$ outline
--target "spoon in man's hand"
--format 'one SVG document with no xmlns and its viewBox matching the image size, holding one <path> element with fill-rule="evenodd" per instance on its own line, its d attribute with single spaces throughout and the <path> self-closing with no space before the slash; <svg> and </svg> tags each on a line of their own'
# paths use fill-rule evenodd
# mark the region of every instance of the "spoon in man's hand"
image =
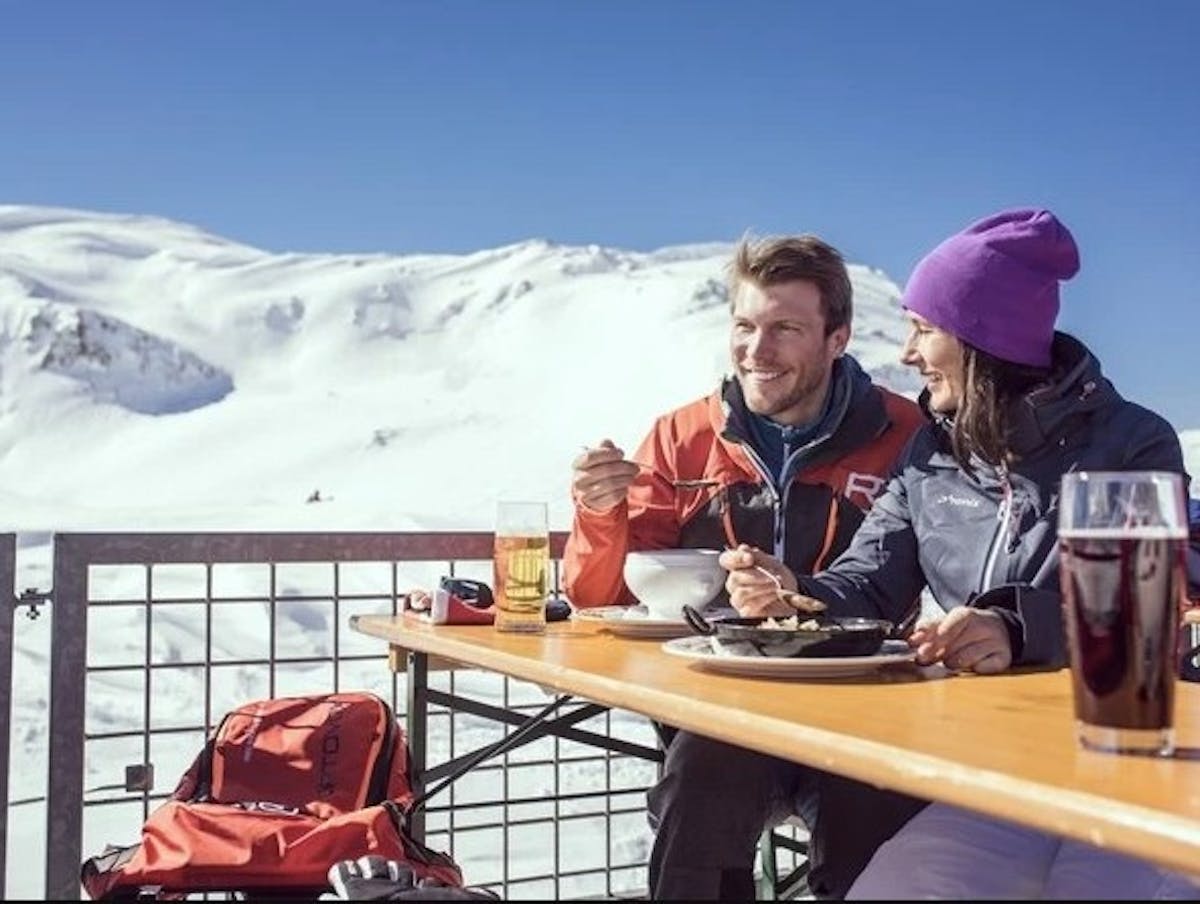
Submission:
<svg viewBox="0 0 1200 904">
<path fill-rule="evenodd" d="M 823 612 L 828 608 L 822 601 L 797 592 L 785 589 L 779 576 L 765 567 L 757 564 L 752 566 L 758 571 L 771 579 L 776 586 L 776 594 L 781 601 L 803 613 L 812 614 Z"/>
</svg>

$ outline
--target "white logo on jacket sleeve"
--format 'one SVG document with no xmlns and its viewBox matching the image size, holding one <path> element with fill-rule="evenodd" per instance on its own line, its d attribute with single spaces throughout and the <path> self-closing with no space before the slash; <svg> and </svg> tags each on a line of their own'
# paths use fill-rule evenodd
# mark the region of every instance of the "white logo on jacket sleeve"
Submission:
<svg viewBox="0 0 1200 904">
<path fill-rule="evenodd" d="M 848 475 L 843 494 L 852 501 L 855 493 L 863 495 L 863 501 L 859 503 L 861 508 L 868 508 L 882 491 L 886 485 L 886 480 L 875 475 L 852 472 Z"/>
</svg>

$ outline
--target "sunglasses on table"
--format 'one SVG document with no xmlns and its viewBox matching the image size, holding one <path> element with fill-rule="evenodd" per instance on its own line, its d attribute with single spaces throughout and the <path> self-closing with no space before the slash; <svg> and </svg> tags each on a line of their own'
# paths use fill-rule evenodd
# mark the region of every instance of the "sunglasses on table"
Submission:
<svg viewBox="0 0 1200 904">
<path fill-rule="evenodd" d="M 460 602 L 475 609 L 487 609 L 494 605 L 493 591 L 487 583 L 476 580 L 443 576 L 439 582 L 439 590 L 455 597 Z"/>
</svg>

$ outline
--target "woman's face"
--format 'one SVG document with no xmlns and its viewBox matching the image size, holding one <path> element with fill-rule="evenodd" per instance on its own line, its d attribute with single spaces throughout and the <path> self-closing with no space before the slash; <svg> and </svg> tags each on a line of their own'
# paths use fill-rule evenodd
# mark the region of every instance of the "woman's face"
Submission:
<svg viewBox="0 0 1200 904">
<path fill-rule="evenodd" d="M 955 336 L 940 329 L 918 315 L 907 311 L 910 324 L 910 330 L 901 355 L 902 363 L 917 368 L 930 394 L 929 407 L 937 413 L 951 414 L 957 411 L 963 398 L 965 382 L 963 345 Z"/>
</svg>

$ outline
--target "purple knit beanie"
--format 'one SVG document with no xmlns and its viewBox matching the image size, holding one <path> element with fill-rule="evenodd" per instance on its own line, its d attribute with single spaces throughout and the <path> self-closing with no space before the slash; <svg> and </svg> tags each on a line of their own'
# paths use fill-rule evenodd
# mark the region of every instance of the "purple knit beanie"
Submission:
<svg viewBox="0 0 1200 904">
<path fill-rule="evenodd" d="M 902 306 L 960 339 L 1004 361 L 1048 368 L 1055 322 L 1059 308 L 1058 281 L 1072 278 L 1079 269 L 1078 249 L 1070 232 L 1049 210 L 1026 208 L 999 212 L 946 239 L 917 264 L 907 284 Z"/>
</svg>

